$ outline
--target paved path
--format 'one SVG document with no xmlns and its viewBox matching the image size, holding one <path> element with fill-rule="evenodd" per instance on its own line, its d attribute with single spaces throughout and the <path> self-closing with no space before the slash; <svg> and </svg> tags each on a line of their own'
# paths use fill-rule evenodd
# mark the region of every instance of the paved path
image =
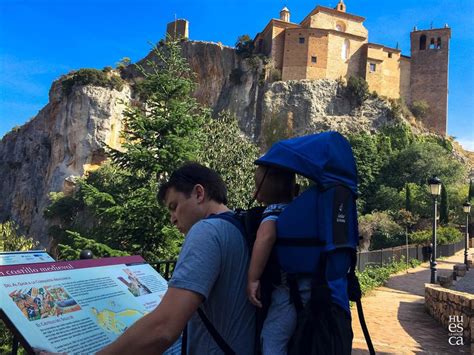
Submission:
<svg viewBox="0 0 474 355">
<path fill-rule="evenodd" d="M 470 346 L 451 346 L 448 342 L 448 329 L 436 321 L 424 309 L 424 284 L 430 282 L 430 271 L 428 262 L 417 267 L 395 275 L 390 278 L 385 286 L 376 289 L 362 299 L 365 318 L 377 354 L 416 354 L 420 353 L 435 354 L 448 354 L 471 353 Z M 353 348 L 353 354 L 368 354 L 367 347 L 359 322 L 356 307 L 352 310 L 354 335 Z M 451 271 L 454 264 L 462 263 L 464 259 L 463 251 L 451 257 L 438 261 L 438 274 Z M 468 272 L 474 275 L 474 268 Z M 470 253 L 474 252 L 472 247 Z"/>
</svg>

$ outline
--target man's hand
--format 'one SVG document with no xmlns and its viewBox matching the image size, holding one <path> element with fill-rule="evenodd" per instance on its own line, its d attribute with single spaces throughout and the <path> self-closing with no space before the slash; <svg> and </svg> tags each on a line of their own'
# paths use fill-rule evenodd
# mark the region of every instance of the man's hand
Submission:
<svg viewBox="0 0 474 355">
<path fill-rule="evenodd" d="M 114 342 L 96 354 L 102 355 L 109 354 L 113 355 L 122 354 L 161 354 L 176 341 L 190 318 L 203 301 L 203 296 L 195 292 L 183 289 L 169 287 L 161 302 L 157 308 L 136 322 L 123 334 Z"/>
<path fill-rule="evenodd" d="M 260 292 L 260 280 L 255 280 L 257 281 L 249 281 L 247 285 L 247 294 L 249 299 L 252 304 L 260 308 L 262 308 L 262 304 L 260 300 L 261 297 Z"/>
</svg>

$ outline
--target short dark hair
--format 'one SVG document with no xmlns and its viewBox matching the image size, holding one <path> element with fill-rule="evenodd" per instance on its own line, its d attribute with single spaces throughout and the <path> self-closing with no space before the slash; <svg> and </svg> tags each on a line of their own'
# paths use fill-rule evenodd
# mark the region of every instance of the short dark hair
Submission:
<svg viewBox="0 0 474 355">
<path fill-rule="evenodd" d="M 262 199 L 267 204 L 272 204 L 290 202 L 294 198 L 296 190 L 295 187 L 295 173 L 291 171 L 276 167 L 258 166 L 255 173 L 256 186 L 259 190 L 258 192 Z"/>
<path fill-rule="evenodd" d="M 164 201 L 168 189 L 173 188 L 177 191 L 183 193 L 188 197 L 190 196 L 193 189 L 196 184 L 199 184 L 203 186 L 209 199 L 223 204 L 227 204 L 227 189 L 225 184 L 220 175 L 214 170 L 195 162 L 188 162 L 183 165 L 172 173 L 168 181 L 162 184 L 159 189 L 157 196 L 158 200 L 162 202 Z"/>
</svg>

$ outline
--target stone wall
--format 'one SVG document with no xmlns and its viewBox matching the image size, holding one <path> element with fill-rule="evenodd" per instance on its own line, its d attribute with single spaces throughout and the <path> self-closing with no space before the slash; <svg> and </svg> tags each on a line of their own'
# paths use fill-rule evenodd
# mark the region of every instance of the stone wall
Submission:
<svg viewBox="0 0 474 355">
<path fill-rule="evenodd" d="M 464 344 L 471 344 L 471 349 L 474 345 L 474 295 L 444 288 L 438 285 L 425 284 L 425 307 L 430 315 L 440 322 L 446 329 L 447 336 L 450 337 L 450 333 L 455 332 L 461 328 L 451 326 L 457 322 L 452 318 L 456 316 L 458 321 L 462 315 L 462 323 Z M 456 342 L 455 335 L 451 335 L 454 337 L 450 340 L 455 344 Z"/>
</svg>

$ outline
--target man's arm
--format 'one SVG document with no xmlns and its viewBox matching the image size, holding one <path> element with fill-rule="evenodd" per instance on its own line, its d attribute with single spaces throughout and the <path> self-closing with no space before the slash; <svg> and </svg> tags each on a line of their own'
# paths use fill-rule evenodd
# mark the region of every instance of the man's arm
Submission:
<svg viewBox="0 0 474 355">
<path fill-rule="evenodd" d="M 134 324 L 114 342 L 99 352 L 100 355 L 113 354 L 161 354 L 176 341 L 190 318 L 203 301 L 203 296 L 198 293 L 188 290 L 170 287 L 157 308 Z"/>
</svg>

